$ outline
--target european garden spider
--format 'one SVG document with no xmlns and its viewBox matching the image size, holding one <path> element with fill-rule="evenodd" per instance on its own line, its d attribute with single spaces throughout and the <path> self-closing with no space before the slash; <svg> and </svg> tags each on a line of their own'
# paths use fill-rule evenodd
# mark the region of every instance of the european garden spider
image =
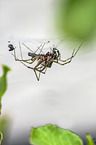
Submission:
<svg viewBox="0 0 96 145">
<path fill-rule="evenodd" d="M 19 44 L 20 52 L 21 56 L 21 59 L 18 59 L 16 56 L 16 54 L 15 49 L 17 48 L 12 45 L 14 44 L 9 44 L 8 47 L 10 48 L 9 51 L 13 51 L 14 49 L 14 54 L 12 54 L 14 57 L 16 61 L 20 61 L 22 64 L 28 68 L 33 70 L 35 74 L 38 81 L 39 81 L 41 72 L 43 74 L 47 73 L 46 72 L 47 68 L 51 68 L 53 63 L 56 63 L 60 65 L 64 65 L 69 63 L 71 62 L 73 57 L 76 55 L 80 48 L 82 44 L 82 42 L 76 51 L 75 52 L 75 48 L 73 51 L 71 57 L 68 58 L 64 60 L 61 59 L 61 55 L 59 50 L 56 47 L 50 48 L 50 52 L 48 51 L 47 53 L 43 54 L 42 51 L 43 48 L 46 43 L 43 44 L 39 46 L 37 50 L 34 52 L 28 47 L 23 43 L 22 43 L 26 48 L 30 50 L 30 52 L 28 52 L 28 56 L 32 58 L 27 59 L 23 59 L 21 48 L 20 41 Z M 37 64 L 33 67 L 31 67 L 31 63 L 32 65 L 36 60 L 37 62 Z M 37 72 L 36 71 L 40 72 L 39 73 L 39 76 L 37 76 Z M 39 53 L 35 53 L 39 50 L 41 51 Z M 51 41 L 46 42 L 48 43 Z"/>
</svg>

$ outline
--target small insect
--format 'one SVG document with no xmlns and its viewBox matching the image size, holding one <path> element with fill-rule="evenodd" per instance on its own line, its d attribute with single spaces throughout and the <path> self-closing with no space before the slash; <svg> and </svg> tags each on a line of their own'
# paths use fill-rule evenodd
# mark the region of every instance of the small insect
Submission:
<svg viewBox="0 0 96 145">
<path fill-rule="evenodd" d="M 13 51 L 15 49 L 13 45 L 11 44 L 9 44 L 8 47 L 10 48 L 9 51 Z"/>
<path fill-rule="evenodd" d="M 59 50 L 56 47 L 50 48 L 50 53 L 48 50 L 48 52 L 44 54 L 43 52 L 42 54 L 42 49 L 43 49 L 46 43 L 43 44 L 39 46 L 37 50 L 34 52 L 27 46 L 23 43 L 22 44 L 29 50 L 31 51 L 29 52 L 28 53 L 28 57 L 31 57 L 27 59 L 23 59 L 23 55 L 22 54 L 20 42 L 19 43 L 20 52 L 21 56 L 21 59 L 18 59 L 16 56 L 15 47 L 11 44 L 8 45 L 9 49 L 10 47 L 9 51 L 13 51 L 14 49 L 14 54 L 12 54 L 14 57 L 16 61 L 20 61 L 22 64 L 28 68 L 33 70 L 35 74 L 38 81 L 39 81 L 41 72 L 43 74 L 47 73 L 46 72 L 47 68 L 51 68 L 53 63 L 56 63 L 60 65 L 64 65 L 69 63 L 71 62 L 73 57 L 76 55 L 80 48 L 82 44 L 82 42 L 79 47 L 75 52 L 75 48 L 73 51 L 71 57 L 68 58 L 64 60 L 61 59 L 61 55 Z M 33 62 L 37 62 L 37 63 L 34 67 L 30 66 L 35 63 Z M 39 50 L 41 51 L 39 53 L 35 53 Z M 37 72 L 39 72 L 39 76 L 38 77 Z M 49 44 L 49 41 L 48 42 Z"/>
</svg>

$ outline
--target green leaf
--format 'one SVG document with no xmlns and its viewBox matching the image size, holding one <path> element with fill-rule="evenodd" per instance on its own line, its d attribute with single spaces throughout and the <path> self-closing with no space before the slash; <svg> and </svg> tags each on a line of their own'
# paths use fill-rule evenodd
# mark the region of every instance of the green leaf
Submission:
<svg viewBox="0 0 96 145">
<path fill-rule="evenodd" d="M 0 115 L 1 113 L 1 101 L 2 97 L 4 94 L 7 88 L 7 75 L 8 71 L 12 71 L 11 70 L 8 66 L 4 65 L 3 66 L 2 64 L 3 74 L 0 78 Z"/>
<path fill-rule="evenodd" d="M 79 136 L 74 133 L 73 132 L 69 130 L 65 130 L 55 125 L 47 125 L 39 127 L 35 128 L 32 128 L 30 138 L 30 143 L 34 145 L 81 145 L 83 144 L 82 141 Z"/>
<path fill-rule="evenodd" d="M 0 116 L 0 130 L 3 136 L 1 137 L 3 137 L 2 144 L 3 145 L 5 145 L 7 142 L 10 136 L 10 132 L 11 122 L 11 117 L 10 119 L 9 115 L 5 114 L 5 115 Z"/>
<path fill-rule="evenodd" d="M 86 134 L 87 141 L 87 145 L 95 145 L 93 140 L 90 134 Z"/>
<path fill-rule="evenodd" d="M 83 40 L 93 37 L 96 32 L 96 0 L 60 0 L 60 6 L 58 6 L 58 13 L 56 13 L 58 17 L 58 19 L 56 16 L 58 23 L 57 21 L 58 25 L 58 28 L 62 34 L 63 35 L 68 34 L 68 36 L 72 36 L 73 38 L 77 38 L 83 41 Z"/>
<path fill-rule="evenodd" d="M 3 139 L 3 135 L 0 130 L 0 145 L 1 145 L 1 143 Z"/>
</svg>

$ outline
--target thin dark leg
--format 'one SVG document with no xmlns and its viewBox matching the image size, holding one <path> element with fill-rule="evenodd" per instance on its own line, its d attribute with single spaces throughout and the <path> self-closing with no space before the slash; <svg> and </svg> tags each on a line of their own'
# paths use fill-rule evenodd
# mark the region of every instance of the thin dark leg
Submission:
<svg viewBox="0 0 96 145">
<path fill-rule="evenodd" d="M 68 61 L 69 59 L 69 62 L 71 58 L 71 61 L 74 56 L 75 58 L 75 56 L 79 50 L 83 43 L 83 41 L 75 52 L 75 49 L 73 50 L 72 55 L 71 57 L 65 60 L 60 60 L 59 58 L 59 61 L 64 62 Z"/>
<path fill-rule="evenodd" d="M 41 48 L 39 54 L 41 53 L 46 43 L 44 43 Z"/>
<path fill-rule="evenodd" d="M 15 51 L 13 55 L 12 53 L 13 57 L 14 55 L 15 61 L 19 61 L 22 62 L 20 61 L 25 62 L 29 64 L 34 63 L 32 62 L 27 62 L 32 60 L 30 59 L 22 60 L 21 58 L 21 60 L 17 58 L 16 57 Z"/>
<path fill-rule="evenodd" d="M 38 47 L 36 51 L 33 53 L 35 53 L 39 50 L 42 45 L 42 43 L 39 47 L 37 46 Z"/>
<path fill-rule="evenodd" d="M 64 65 L 69 63 L 73 60 L 72 59 L 71 57 L 70 60 L 64 63 L 60 63 L 56 61 L 52 61 L 55 63 L 59 64 L 60 65 Z"/>
<path fill-rule="evenodd" d="M 46 67 L 43 67 L 43 68 L 39 70 L 39 72 L 43 72 L 44 74 L 46 73 L 42 71 L 46 69 Z"/>
<path fill-rule="evenodd" d="M 36 70 L 33 68 L 28 66 L 22 62 L 21 63 L 28 68 L 33 70 L 38 81 L 39 81 L 40 77 L 40 73 L 43 73 L 38 70 Z M 39 71 L 39 78 L 37 75 L 36 71 Z"/>
<path fill-rule="evenodd" d="M 76 51 L 74 55 L 75 56 L 81 47 L 83 43 L 84 42 L 82 42 Z"/>
<path fill-rule="evenodd" d="M 30 64 L 32 64 L 35 60 L 33 62 L 32 59 L 25 59 L 25 60 L 21 58 L 23 58 L 21 49 L 20 42 L 19 45 L 20 49 L 21 59 L 16 58 L 16 52 L 14 48 L 14 54 L 11 54 L 14 56 L 15 60 L 16 61 L 20 61 Z M 28 61 L 32 61 L 32 62 L 28 62 Z"/>
<path fill-rule="evenodd" d="M 23 43 L 22 43 L 24 46 L 32 52 L 33 52 L 28 46 Z M 43 44 L 41 44 L 34 53 L 35 53 L 39 50 L 42 45 Z M 43 45 L 43 47 L 44 47 L 44 46 Z"/>
<path fill-rule="evenodd" d="M 24 46 L 32 52 L 33 52 L 30 48 L 23 43 L 22 43 Z"/>
<path fill-rule="evenodd" d="M 39 78 L 37 75 L 36 71 L 34 70 L 35 75 L 38 81 L 39 81 L 40 77 L 40 71 L 39 74 Z"/>
<path fill-rule="evenodd" d="M 46 44 L 50 42 L 49 40 L 48 42 L 44 42 L 43 46 L 42 44 L 41 46 L 42 46 L 40 50 L 40 51 L 39 55 L 41 53 L 45 45 Z"/>
</svg>

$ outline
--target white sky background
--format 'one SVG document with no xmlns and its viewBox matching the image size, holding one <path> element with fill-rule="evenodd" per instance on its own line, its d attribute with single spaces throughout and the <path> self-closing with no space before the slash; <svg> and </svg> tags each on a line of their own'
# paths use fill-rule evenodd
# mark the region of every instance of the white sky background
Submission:
<svg viewBox="0 0 96 145">
<path fill-rule="evenodd" d="M 47 36 L 49 31 L 48 28 L 48 23 L 50 20 L 51 15 L 50 14 L 52 10 L 52 0 L 39 0 L 41 1 L 35 0 L 1 0 L 0 3 L 0 16 L 1 22 L 0 27 L 3 29 L 0 29 L 0 35 L 12 36 L 16 37 L 16 38 L 21 36 L 24 37 L 28 38 L 32 37 L 32 36 L 37 38 L 38 37 L 45 37 L 47 31 Z"/>
<path fill-rule="evenodd" d="M 65 66 L 61 66 L 54 64 L 52 68 L 47 70 L 47 72 L 45 75 L 41 75 L 40 81 L 38 82 L 33 71 L 26 68 L 21 64 L 19 62 L 15 62 L 13 57 L 8 51 L 7 45 L 8 40 L 10 40 L 17 46 L 19 41 L 24 42 L 33 47 L 39 40 L 47 38 L 52 38 L 54 35 L 52 29 L 51 22 L 51 18 L 54 1 L 50 0 L 0 0 L 0 60 L 0 64 L 6 64 L 12 68 L 12 72 L 9 72 L 8 77 L 8 89 L 6 93 L 3 98 L 2 103 L 3 107 L 2 110 L 2 114 L 8 113 L 10 117 L 11 116 L 13 124 L 12 125 L 12 134 L 11 139 L 15 139 L 17 133 L 17 138 L 19 137 L 19 133 L 23 132 L 23 130 L 29 133 L 31 126 L 35 127 L 37 126 L 51 123 L 56 124 L 66 129 L 70 129 L 76 132 L 84 131 L 84 133 L 88 132 L 90 133 L 95 130 L 96 122 L 96 48 L 95 50 L 96 44 L 92 42 L 89 46 L 85 43 L 71 63 Z M 72 47 L 67 44 L 66 40 L 63 45 L 62 43 L 58 46 L 62 52 L 62 58 L 66 58 L 72 55 L 72 49 L 67 49 Z M 73 49 L 79 47 L 79 42 L 78 45 L 72 44 Z M 83 52 L 82 51 L 84 47 L 90 48 Z M 56 40 L 56 46 L 58 43 Z M 89 51 L 91 47 L 92 51 Z"/>
</svg>

